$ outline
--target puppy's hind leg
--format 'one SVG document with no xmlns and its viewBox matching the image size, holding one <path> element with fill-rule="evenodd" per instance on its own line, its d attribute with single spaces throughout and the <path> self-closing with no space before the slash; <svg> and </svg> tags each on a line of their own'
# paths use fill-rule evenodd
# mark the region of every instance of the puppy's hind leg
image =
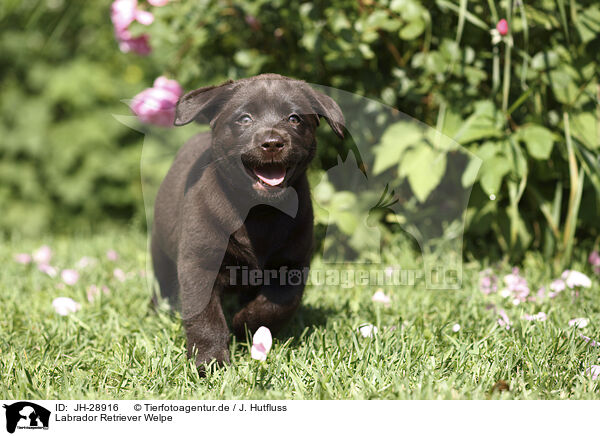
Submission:
<svg viewBox="0 0 600 436">
<path fill-rule="evenodd" d="M 159 285 L 161 297 L 166 300 L 173 309 L 177 309 L 179 298 L 178 300 L 179 285 L 176 265 L 158 245 L 155 238 L 152 238 L 151 246 L 151 250 L 154 273 Z M 155 294 L 154 294 L 153 299 L 155 306 L 158 302 Z"/>
</svg>

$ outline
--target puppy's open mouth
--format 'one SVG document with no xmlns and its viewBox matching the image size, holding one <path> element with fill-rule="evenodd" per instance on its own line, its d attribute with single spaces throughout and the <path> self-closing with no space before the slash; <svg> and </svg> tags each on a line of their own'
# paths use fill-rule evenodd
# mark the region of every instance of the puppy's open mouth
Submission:
<svg viewBox="0 0 600 436">
<path fill-rule="evenodd" d="M 279 187 L 284 182 L 287 171 L 286 167 L 282 164 L 278 163 L 271 163 L 267 164 L 263 164 L 259 166 L 252 168 L 252 173 L 257 177 L 260 184 L 265 187 Z"/>
</svg>

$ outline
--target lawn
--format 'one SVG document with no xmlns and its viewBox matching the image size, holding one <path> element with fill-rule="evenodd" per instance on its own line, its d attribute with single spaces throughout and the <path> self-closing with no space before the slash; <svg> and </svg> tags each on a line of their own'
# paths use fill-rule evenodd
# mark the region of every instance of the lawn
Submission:
<svg viewBox="0 0 600 436">
<path fill-rule="evenodd" d="M 463 289 L 456 291 L 431 291 L 418 287 L 386 287 L 382 290 L 391 298 L 390 306 L 370 300 L 376 290 L 372 287 L 309 286 L 302 307 L 285 330 L 277 336 L 265 363 L 250 358 L 250 344 L 231 342 L 232 366 L 210 370 L 206 378 L 199 378 L 192 362 L 186 358 L 184 333 L 179 316 L 152 308 L 143 273 L 146 259 L 145 234 L 124 228 L 96 236 L 58 237 L 3 240 L 0 256 L 0 303 L 4 314 L 0 320 L 0 397 L 8 399 L 480 399 L 500 398 L 539 399 L 599 399 L 599 381 L 584 373 L 589 366 L 599 364 L 600 348 L 580 335 L 600 340 L 600 282 L 586 263 L 587 253 L 579 253 L 571 267 L 592 277 L 592 287 L 581 289 L 578 296 L 568 288 L 553 298 L 537 298 L 514 305 L 511 298 L 502 298 L 503 277 L 511 272 L 510 264 L 494 264 L 499 290 L 486 296 L 480 289 L 480 272 L 489 266 L 473 260 L 465 263 Z M 521 270 L 535 296 L 538 288 L 555 278 L 541 255 L 527 256 Z M 22 264 L 13 260 L 16 253 L 32 253 L 44 244 L 52 248 L 53 256 L 50 263 L 58 269 L 55 278 L 38 270 L 36 263 Z M 52 304 L 55 297 L 70 297 L 81 304 L 80 310 L 63 317 L 56 313 Z M 403 265 L 415 256 L 407 250 L 388 250 L 386 262 Z M 74 285 L 63 284 L 62 269 L 77 269 L 80 277 Z M 364 338 L 356 329 L 365 322 L 379 327 L 375 336 Z M 109 288 L 88 302 L 87 294 L 90 285 Z M 590 319 L 585 328 L 569 326 L 569 320 L 581 317 Z M 546 321 L 522 319 L 524 314 L 546 313 Z M 502 308 L 506 312 L 511 328 L 498 322 Z M 119 258 L 111 261 L 105 253 L 115 249 Z M 88 266 L 77 263 L 85 256 L 93 259 Z"/>
</svg>

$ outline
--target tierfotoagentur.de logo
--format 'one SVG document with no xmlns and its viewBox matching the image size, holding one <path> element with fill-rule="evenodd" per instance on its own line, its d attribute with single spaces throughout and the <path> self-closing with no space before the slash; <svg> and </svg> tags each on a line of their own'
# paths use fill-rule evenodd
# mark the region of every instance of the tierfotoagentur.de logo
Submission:
<svg viewBox="0 0 600 436">
<path fill-rule="evenodd" d="M 16 429 L 28 429 L 26 430 L 42 429 L 47 430 L 49 427 L 49 423 L 51 412 L 43 407 L 31 402 L 21 401 L 10 405 L 4 404 L 6 415 L 6 429 L 10 434 L 14 433 Z"/>
</svg>

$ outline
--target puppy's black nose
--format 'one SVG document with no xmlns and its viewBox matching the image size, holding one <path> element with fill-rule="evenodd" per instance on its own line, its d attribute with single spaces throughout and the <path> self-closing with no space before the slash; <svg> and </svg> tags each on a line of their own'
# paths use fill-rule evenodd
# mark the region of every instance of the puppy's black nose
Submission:
<svg viewBox="0 0 600 436">
<path fill-rule="evenodd" d="M 279 152 L 283 149 L 285 144 L 284 143 L 283 139 L 279 137 L 271 137 L 267 139 L 261 144 L 261 148 L 265 151 L 273 153 L 278 152 Z"/>
</svg>

